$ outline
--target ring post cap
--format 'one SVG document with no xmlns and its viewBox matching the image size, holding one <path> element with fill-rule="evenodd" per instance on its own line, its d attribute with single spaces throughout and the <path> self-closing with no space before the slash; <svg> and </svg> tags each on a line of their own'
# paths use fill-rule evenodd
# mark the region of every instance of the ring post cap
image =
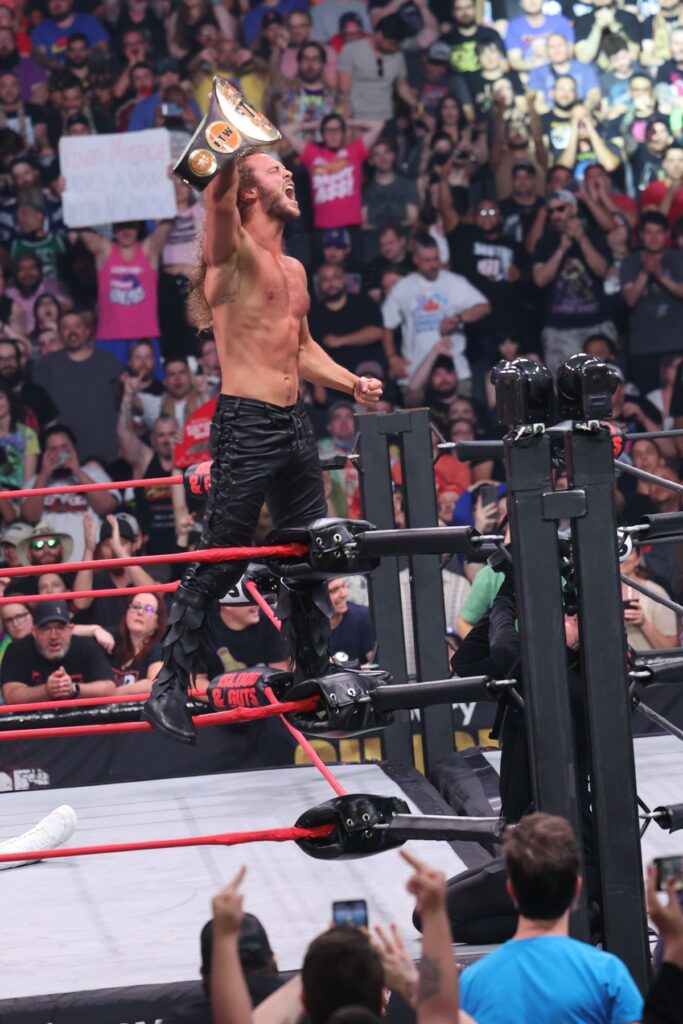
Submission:
<svg viewBox="0 0 683 1024">
<path fill-rule="evenodd" d="M 249 104 L 238 90 L 225 79 L 214 76 L 208 110 L 172 171 L 189 185 L 201 192 L 227 163 L 245 148 L 272 145 L 282 138 L 280 131 L 262 114 Z"/>
<path fill-rule="evenodd" d="M 356 670 L 348 669 L 318 678 L 303 680 L 287 690 L 281 699 L 285 701 L 292 701 L 314 696 L 321 697 L 321 704 L 318 710 L 307 712 L 293 712 L 286 717 L 304 734 L 337 738 L 346 738 L 377 730 L 391 724 L 394 716 L 379 709 L 374 705 L 377 691 L 393 681 L 391 676 L 383 670 Z"/>
<path fill-rule="evenodd" d="M 632 669 L 640 675 L 635 676 L 641 685 L 670 683 L 679 684 L 683 676 L 683 658 L 680 654 L 676 656 L 669 656 L 638 658 L 634 660 Z M 647 677 L 644 673 L 648 673 Z"/>
<path fill-rule="evenodd" d="M 655 538 L 672 536 L 677 538 L 683 531 L 683 513 L 678 512 L 645 515 L 640 518 L 639 525 L 648 527 L 647 531 L 639 533 L 637 539 L 646 542 Z"/>
<path fill-rule="evenodd" d="M 667 830 L 671 833 L 683 829 L 683 803 L 679 804 L 656 807 L 653 812 L 654 817 L 660 827 Z"/>
<path fill-rule="evenodd" d="M 311 857 L 325 860 L 354 859 L 382 852 L 401 846 L 404 840 L 394 838 L 387 829 L 380 830 L 376 826 L 389 824 L 397 814 L 411 814 L 406 802 L 400 798 L 362 794 L 349 794 L 316 806 L 303 813 L 296 822 L 296 827 L 307 828 L 323 825 L 334 825 L 334 831 L 327 836 L 297 840 L 297 845 Z"/>
</svg>

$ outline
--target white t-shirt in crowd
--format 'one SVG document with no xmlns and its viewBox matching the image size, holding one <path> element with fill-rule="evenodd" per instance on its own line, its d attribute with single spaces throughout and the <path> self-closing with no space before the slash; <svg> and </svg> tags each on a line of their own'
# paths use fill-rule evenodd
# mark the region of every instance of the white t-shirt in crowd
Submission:
<svg viewBox="0 0 683 1024">
<path fill-rule="evenodd" d="M 442 269 L 434 281 L 430 280 L 415 271 L 401 279 L 392 289 L 385 300 L 382 307 L 384 326 L 389 329 L 402 328 L 401 353 L 408 363 L 408 376 L 412 376 L 419 365 L 441 336 L 440 325 L 445 316 L 457 315 L 477 304 L 487 302 L 487 298 L 463 276 Z M 458 376 L 461 380 L 471 379 L 471 369 L 465 354 L 466 339 L 464 333 L 456 332 L 450 335 L 453 343 L 452 354 Z"/>
<path fill-rule="evenodd" d="M 74 493 L 45 496 L 43 510 L 39 520 L 49 522 L 56 532 L 70 535 L 73 540 L 73 550 L 69 561 L 82 561 L 84 547 L 83 526 L 83 515 L 88 511 L 95 522 L 98 536 L 101 519 L 88 503 L 86 494 Z M 82 469 L 95 483 L 108 482 L 112 479 L 97 462 L 83 464 Z M 78 482 L 74 476 L 48 479 L 46 487 L 74 485 Z M 114 485 L 111 492 L 119 503 L 121 495 Z M 35 483 L 35 475 L 26 484 L 27 489 L 33 487 Z"/>
</svg>

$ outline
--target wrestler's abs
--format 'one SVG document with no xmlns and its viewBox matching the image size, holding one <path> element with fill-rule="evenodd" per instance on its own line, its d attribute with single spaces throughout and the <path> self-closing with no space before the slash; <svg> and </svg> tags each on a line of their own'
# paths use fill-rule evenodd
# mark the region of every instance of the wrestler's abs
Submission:
<svg viewBox="0 0 683 1024">
<path fill-rule="evenodd" d="M 214 330 L 222 372 L 222 390 L 224 394 L 254 399 L 281 406 L 288 406 L 296 403 L 299 383 L 297 362 L 302 321 L 308 311 L 309 299 L 303 276 L 294 259 L 281 254 L 276 256 L 251 244 L 245 254 L 242 249 L 232 268 L 221 269 L 221 287 L 214 295 L 212 306 Z"/>
</svg>

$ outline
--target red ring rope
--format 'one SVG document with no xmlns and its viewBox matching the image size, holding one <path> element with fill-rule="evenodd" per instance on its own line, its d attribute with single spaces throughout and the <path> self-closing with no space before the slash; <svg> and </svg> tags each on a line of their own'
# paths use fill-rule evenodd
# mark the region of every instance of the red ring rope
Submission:
<svg viewBox="0 0 683 1024">
<path fill-rule="evenodd" d="M 72 725 L 43 727 L 32 729 L 19 729 L 0 731 L 0 742 L 10 741 L 50 738 L 57 736 L 76 736 L 133 732 L 153 732 L 153 726 L 145 721 L 102 723 L 88 725 Z M 305 700 L 253 708 L 236 708 L 228 711 L 216 712 L 193 716 L 192 721 L 197 728 L 216 725 L 227 725 L 241 722 L 259 720 L 295 711 L 314 710 L 319 707 L 319 700 L 316 696 Z M 68 707 L 70 702 L 64 702 L 63 706 Z"/>
<path fill-rule="evenodd" d="M 123 490 L 136 487 L 154 487 L 183 484 L 183 479 L 181 475 L 164 477 L 103 482 L 93 482 L 86 484 L 69 485 L 57 487 L 45 487 L 0 491 L 0 499 L 14 500 L 21 498 L 39 496 L 60 495 L 72 493 L 89 493 L 103 491 Z"/>
<path fill-rule="evenodd" d="M 312 763 L 339 796 L 346 796 L 347 792 L 331 771 L 324 763 L 307 738 L 286 720 L 284 713 L 280 713 L 280 718 L 283 724 L 309 757 Z M 265 687 L 264 693 L 271 702 L 271 707 L 276 706 L 277 698 L 270 687 Z M 315 707 L 319 707 L 317 701 Z"/>
<path fill-rule="evenodd" d="M 50 710 L 78 707 L 104 706 L 122 703 L 131 703 L 146 700 L 150 694 L 140 693 L 134 693 L 127 696 L 118 692 L 116 695 L 84 698 L 77 698 L 58 701 L 54 700 L 27 702 L 20 704 L 6 704 L 0 705 L 0 715 L 16 712 L 18 713 L 27 711 Z M 187 697 L 200 699 L 206 697 L 206 691 L 189 690 Z"/>
<path fill-rule="evenodd" d="M 80 570 L 94 570 L 153 564 L 197 562 L 246 561 L 268 557 L 301 556 L 307 554 L 308 548 L 304 545 L 297 543 L 280 545 L 249 546 L 206 549 L 191 552 L 181 552 L 159 555 L 141 555 L 117 558 L 38 565 L 11 567 L 0 570 L 3 578 L 11 578 L 49 573 L 76 572 Z"/>
<path fill-rule="evenodd" d="M 0 606 L 11 604 L 29 604 L 60 599 L 68 601 L 79 599 L 122 596 L 132 596 L 143 593 L 159 593 L 174 592 L 177 588 L 180 581 L 174 581 L 166 584 L 152 584 L 148 586 L 141 586 L 61 592 L 42 594 L 23 594 L 17 593 L 7 597 L 0 597 Z"/>
<path fill-rule="evenodd" d="M 335 825 L 323 825 L 310 828 L 290 827 L 231 833 L 223 833 L 172 839 L 166 839 L 43 850 L 0 854 L 0 862 L 53 859 L 79 856 L 197 846 L 203 845 L 230 846 L 258 842 L 281 842 L 320 838 L 331 834 L 335 830 Z"/>
</svg>

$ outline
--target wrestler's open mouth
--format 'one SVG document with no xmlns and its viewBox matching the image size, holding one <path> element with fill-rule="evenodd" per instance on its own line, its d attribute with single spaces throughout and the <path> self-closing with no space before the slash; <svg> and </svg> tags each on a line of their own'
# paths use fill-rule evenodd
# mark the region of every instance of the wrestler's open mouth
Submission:
<svg viewBox="0 0 683 1024">
<path fill-rule="evenodd" d="M 295 199 L 295 190 L 293 185 L 289 184 L 285 186 L 285 194 L 287 198 L 291 199 Z"/>
</svg>

